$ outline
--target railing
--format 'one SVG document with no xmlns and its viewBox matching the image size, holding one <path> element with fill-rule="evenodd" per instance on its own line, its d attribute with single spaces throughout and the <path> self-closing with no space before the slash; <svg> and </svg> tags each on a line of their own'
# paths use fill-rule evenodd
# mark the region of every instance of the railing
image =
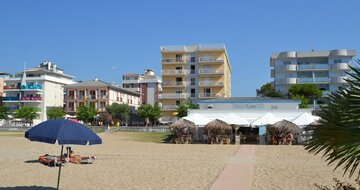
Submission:
<svg viewBox="0 0 360 190">
<path fill-rule="evenodd" d="M 10 97 L 3 97 L 3 101 L 19 101 L 19 97 L 14 97 L 8 96 Z"/>
<path fill-rule="evenodd" d="M 298 70 L 302 70 L 313 69 L 329 69 L 329 65 L 327 64 L 299 64 L 298 66 Z"/>
<path fill-rule="evenodd" d="M 64 109 L 66 110 L 65 111 L 71 112 L 75 112 L 77 110 L 73 107 L 68 107 Z"/>
<path fill-rule="evenodd" d="M 40 101 L 43 99 L 40 97 L 21 97 L 21 101 Z"/>
<path fill-rule="evenodd" d="M 177 110 L 178 106 L 176 105 L 162 105 L 161 110 Z"/>
<path fill-rule="evenodd" d="M 208 98 L 215 97 L 215 93 L 200 93 L 199 96 L 199 98 Z"/>
<path fill-rule="evenodd" d="M 188 72 L 186 70 L 162 70 L 162 75 L 184 75 Z"/>
<path fill-rule="evenodd" d="M 177 121 L 176 120 L 176 118 L 174 117 L 168 117 L 164 116 L 159 119 L 160 123 L 169 123 Z"/>
<path fill-rule="evenodd" d="M 199 69 L 199 74 L 224 74 L 224 71 L 222 70 L 213 69 L 209 69 L 203 68 L 204 69 Z"/>
<path fill-rule="evenodd" d="M 90 100 L 95 100 L 96 98 L 96 96 L 94 95 L 89 95 L 87 98 Z"/>
<path fill-rule="evenodd" d="M 331 65 L 331 69 L 344 70 L 346 70 L 350 69 L 349 65 L 346 63 L 336 63 Z"/>
<path fill-rule="evenodd" d="M 67 96 L 67 99 L 70 100 L 74 100 L 75 98 L 75 96 Z"/>
<path fill-rule="evenodd" d="M 77 97 L 79 98 L 77 99 L 85 99 L 85 95 L 81 95 Z"/>
<path fill-rule="evenodd" d="M 199 81 L 199 86 L 224 86 L 224 82 L 209 81 Z"/>
<path fill-rule="evenodd" d="M 332 83 L 346 83 L 345 79 L 348 79 L 348 77 L 332 77 L 331 80 Z"/>
<path fill-rule="evenodd" d="M 107 95 L 100 95 L 100 99 L 107 99 Z"/>
<path fill-rule="evenodd" d="M 173 86 L 175 87 L 184 86 L 186 85 L 186 82 L 184 81 L 163 81 L 162 84 L 162 86 L 170 87 Z"/>
<path fill-rule="evenodd" d="M 163 58 L 162 61 L 164 63 L 186 63 L 186 59 L 182 59 L 168 58 Z"/>
<path fill-rule="evenodd" d="M 21 85 L 21 89 L 36 89 L 37 90 L 42 89 L 42 85 L 38 84 L 33 84 L 35 85 Z"/>
<path fill-rule="evenodd" d="M 148 127 L 143 127 L 127 126 L 122 126 L 117 129 L 117 130 L 122 131 L 130 131 L 147 132 L 154 132 L 165 133 L 169 132 L 169 127 L 165 126 L 164 127 L 160 126 Z"/>
<path fill-rule="evenodd" d="M 298 83 L 317 83 L 326 82 L 330 82 L 330 81 L 329 77 L 319 77 L 311 78 L 313 77 L 309 78 L 311 77 L 307 78 L 298 78 Z"/>
<path fill-rule="evenodd" d="M 312 83 L 313 82 L 313 78 L 312 77 L 310 78 L 298 78 L 298 83 Z"/>
<path fill-rule="evenodd" d="M 224 61 L 224 59 L 220 57 L 199 57 L 199 63 L 223 63 Z"/>
<path fill-rule="evenodd" d="M 162 99 L 184 99 L 189 97 L 189 94 L 185 93 L 164 93 L 166 94 L 161 94 L 160 97 Z"/>
<path fill-rule="evenodd" d="M 9 89 L 19 89 L 19 86 L 17 85 L 7 85 L 3 86 L 3 88 L 4 90 Z"/>
<path fill-rule="evenodd" d="M 314 82 L 330 82 L 330 81 L 329 77 L 315 77 L 314 80 Z"/>
</svg>

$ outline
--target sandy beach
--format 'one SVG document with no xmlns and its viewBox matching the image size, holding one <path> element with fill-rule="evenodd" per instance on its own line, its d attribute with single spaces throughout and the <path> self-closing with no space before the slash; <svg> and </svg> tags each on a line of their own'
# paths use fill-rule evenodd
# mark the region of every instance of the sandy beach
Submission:
<svg viewBox="0 0 360 190">
<path fill-rule="evenodd" d="M 137 142 L 130 139 L 122 132 L 100 134 L 103 140 L 103 145 L 87 146 L 72 146 L 75 151 L 84 155 L 95 155 L 97 158 L 94 164 L 86 165 L 67 164 L 62 168 L 60 189 L 192 189 L 196 190 L 209 189 L 242 145 L 210 145 L 194 144 L 190 145 L 143 142 Z M 250 175 L 252 180 L 252 189 L 316 189 L 314 183 L 331 186 L 333 176 L 345 181 L 347 180 L 342 175 L 341 171 L 332 172 L 332 168 L 328 167 L 320 157 L 309 154 L 300 146 L 255 146 L 255 151 L 253 162 L 253 171 Z M 48 188 L 56 186 L 58 168 L 45 166 L 35 161 L 39 156 L 46 153 L 56 155 L 60 154 L 60 145 L 33 142 L 21 137 L 0 137 L 0 188 L 17 187 L 43 187 Z"/>
</svg>

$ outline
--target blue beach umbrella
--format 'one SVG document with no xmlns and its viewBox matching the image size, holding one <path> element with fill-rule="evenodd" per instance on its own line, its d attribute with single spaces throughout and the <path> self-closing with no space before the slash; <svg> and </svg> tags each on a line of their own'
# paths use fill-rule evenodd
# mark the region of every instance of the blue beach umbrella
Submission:
<svg viewBox="0 0 360 190">
<path fill-rule="evenodd" d="M 48 120 L 37 125 L 25 132 L 25 137 L 32 141 L 35 141 L 53 144 L 57 142 L 61 147 L 61 157 L 63 154 L 63 148 L 64 144 L 67 145 L 71 144 L 80 145 L 88 145 L 101 144 L 102 142 L 101 138 L 97 135 L 91 130 L 87 127 L 77 122 L 72 121 L 68 120 Z M 61 165 L 60 163 L 58 175 L 57 190 L 59 187 L 60 176 L 61 170 Z"/>
</svg>

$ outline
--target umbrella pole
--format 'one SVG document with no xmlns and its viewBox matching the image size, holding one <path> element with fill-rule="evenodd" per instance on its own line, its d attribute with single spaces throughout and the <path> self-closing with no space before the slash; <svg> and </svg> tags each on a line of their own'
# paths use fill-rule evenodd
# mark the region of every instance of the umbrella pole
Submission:
<svg viewBox="0 0 360 190">
<path fill-rule="evenodd" d="M 63 144 L 61 148 L 60 163 L 58 175 L 57 188 L 57 190 L 59 189 L 59 185 L 60 179 L 61 170 L 62 162 L 61 164 L 62 160 L 63 150 Z"/>
</svg>

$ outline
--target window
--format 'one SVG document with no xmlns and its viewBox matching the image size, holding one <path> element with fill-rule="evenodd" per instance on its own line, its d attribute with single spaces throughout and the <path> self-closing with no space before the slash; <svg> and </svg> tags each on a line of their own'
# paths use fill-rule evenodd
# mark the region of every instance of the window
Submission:
<svg viewBox="0 0 360 190">
<path fill-rule="evenodd" d="M 177 107 L 178 106 L 180 105 L 180 101 L 177 100 L 176 103 Z"/>
<path fill-rule="evenodd" d="M 191 62 L 195 62 L 196 58 L 195 60 L 195 56 L 191 56 L 190 61 Z"/>
<path fill-rule="evenodd" d="M 286 65 L 290 65 L 291 63 L 291 61 L 284 61 L 283 64 Z"/>
<path fill-rule="evenodd" d="M 176 62 L 182 62 L 182 54 L 176 54 Z"/>
<path fill-rule="evenodd" d="M 191 89 L 191 97 L 195 97 L 195 89 Z"/>
<path fill-rule="evenodd" d="M 195 78 L 191 78 L 191 80 L 190 85 L 193 86 L 195 85 Z"/>
<path fill-rule="evenodd" d="M 335 58 L 334 63 L 341 63 L 343 61 L 340 59 L 336 59 Z"/>
<path fill-rule="evenodd" d="M 195 65 L 191 65 L 191 70 L 190 74 L 195 74 Z"/>
</svg>

